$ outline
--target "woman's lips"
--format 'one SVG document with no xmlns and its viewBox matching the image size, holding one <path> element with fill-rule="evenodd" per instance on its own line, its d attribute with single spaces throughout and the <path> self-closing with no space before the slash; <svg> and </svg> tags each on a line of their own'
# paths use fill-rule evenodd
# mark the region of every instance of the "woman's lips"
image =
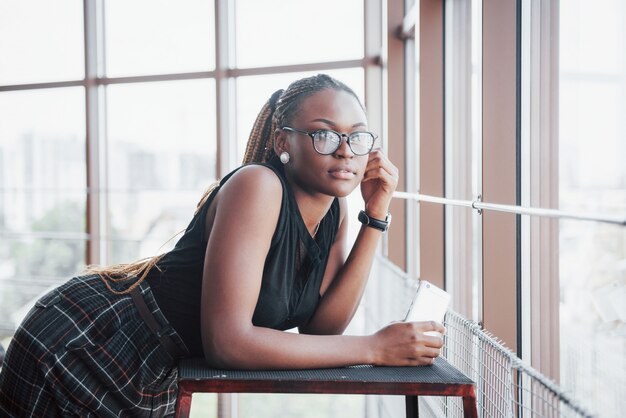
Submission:
<svg viewBox="0 0 626 418">
<path fill-rule="evenodd" d="M 346 180 L 350 180 L 354 178 L 356 174 L 352 169 L 348 168 L 338 168 L 334 169 L 328 170 L 331 177 L 338 179 Z"/>
</svg>

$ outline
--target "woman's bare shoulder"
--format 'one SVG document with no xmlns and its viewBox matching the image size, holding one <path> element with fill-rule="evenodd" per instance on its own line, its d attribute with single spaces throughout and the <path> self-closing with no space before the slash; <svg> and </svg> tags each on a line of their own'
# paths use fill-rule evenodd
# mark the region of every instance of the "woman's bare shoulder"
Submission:
<svg viewBox="0 0 626 418">
<path fill-rule="evenodd" d="M 205 238 L 210 236 L 216 214 L 219 211 L 226 214 L 242 216 L 246 213 L 256 213 L 260 211 L 266 216 L 271 216 L 275 212 L 277 218 L 281 207 L 283 189 L 280 178 L 271 168 L 260 165 L 249 165 L 239 169 L 221 187 L 206 214 Z"/>
<path fill-rule="evenodd" d="M 271 168 L 260 165 L 248 165 L 238 170 L 224 185 L 220 191 L 220 201 L 239 202 L 244 202 L 249 206 L 254 206 L 259 205 L 267 207 L 266 205 L 280 207 L 283 190 L 281 181 L 277 174 Z"/>
<path fill-rule="evenodd" d="M 224 189 L 230 185 L 238 188 L 242 187 L 251 188 L 258 188 L 262 191 L 268 193 L 275 192 L 282 193 L 282 186 L 281 181 L 277 174 L 269 167 L 261 165 L 247 165 L 238 170 L 224 186 Z"/>
</svg>

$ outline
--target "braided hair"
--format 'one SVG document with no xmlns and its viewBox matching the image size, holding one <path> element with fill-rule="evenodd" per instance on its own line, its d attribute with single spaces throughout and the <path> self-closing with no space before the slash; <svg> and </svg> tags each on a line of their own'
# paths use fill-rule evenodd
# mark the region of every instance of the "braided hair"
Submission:
<svg viewBox="0 0 626 418">
<path fill-rule="evenodd" d="M 263 107 L 256 119 L 251 131 L 243 161 L 244 164 L 254 162 L 267 162 L 274 154 L 274 133 L 277 128 L 290 124 L 293 119 L 300 109 L 304 99 L 324 90 L 330 90 L 345 91 L 354 97 L 362 108 L 364 108 L 360 100 L 354 91 L 343 83 L 325 74 L 319 74 L 309 77 L 300 79 L 291 83 L 286 90 L 277 90 Z"/>
<path fill-rule="evenodd" d="M 255 162 L 267 162 L 274 154 L 274 133 L 278 127 L 288 125 L 299 111 L 303 100 L 321 91 L 328 90 L 345 91 L 354 97 L 362 108 L 364 108 L 360 100 L 354 91 L 343 83 L 325 74 L 319 74 L 292 82 L 286 90 L 277 90 L 264 105 L 257 117 L 251 131 L 243 161 L 244 164 Z M 163 254 L 126 264 L 120 264 L 106 267 L 90 266 L 86 268 L 85 273 L 98 274 L 110 291 L 117 294 L 128 294 L 142 282 L 153 268 L 160 269 L 158 263 Z M 196 208 L 196 214 L 201 210 L 211 194 L 220 183 L 216 182 L 205 191 Z M 128 282 L 129 286 L 124 290 L 115 290 L 111 284 Z"/>
</svg>

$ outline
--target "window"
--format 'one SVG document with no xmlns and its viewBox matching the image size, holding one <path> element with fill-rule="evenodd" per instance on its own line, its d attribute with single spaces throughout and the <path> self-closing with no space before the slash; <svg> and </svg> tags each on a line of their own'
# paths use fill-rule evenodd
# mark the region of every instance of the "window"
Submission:
<svg viewBox="0 0 626 418">
<path fill-rule="evenodd" d="M 87 237 L 85 233 L 86 197 L 85 155 L 84 90 L 81 86 L 67 88 L 6 92 L 0 93 L 0 112 L 3 116 L 0 125 L 0 238 L 0 338 L 10 335 L 37 297 L 72 275 L 85 264 L 85 245 Z"/>
<path fill-rule="evenodd" d="M 379 67 L 379 49 L 365 58 L 365 1 L 353 0 L 343 2 L 274 0 L 268 3 L 245 0 L 190 0 L 180 3 L 157 1 L 56 2 L 0 0 L 0 143 L 0 337 L 5 345 L 23 316 L 41 293 L 80 272 L 86 265 L 123 263 L 170 250 L 192 217 L 196 204 L 208 186 L 242 160 L 247 137 L 257 113 L 273 91 L 300 77 L 321 72 L 330 74 L 352 86 L 363 100 L 366 96 L 365 79 L 370 67 Z M 232 399 L 222 398 L 222 405 L 239 405 L 240 410 L 282 409 L 291 397 L 278 397 L 270 404 L 251 395 Z M 363 396 L 323 398 L 328 410 L 364 414 Z M 203 416 L 216 410 L 216 396 L 196 396 L 193 413 Z M 320 400 L 307 395 L 306 406 L 317 405 Z M 381 37 L 379 24 L 367 36 Z M 302 399 L 291 404 L 295 412 L 302 408 Z M 369 21 L 383 21 L 380 13 L 370 15 Z M 381 85 L 370 76 L 369 85 Z"/>
<path fill-rule="evenodd" d="M 0 68 L 0 85 L 7 85 L 59 81 L 76 80 L 84 77 L 83 9 L 82 3 L 70 0 L 60 0 L 53 3 L 42 0 L 19 1 L 0 1 L 0 54 L 2 61 Z M 64 59 L 57 59 L 60 55 Z"/>
<path fill-rule="evenodd" d="M 614 416 L 625 408 L 620 392 L 625 380 L 617 371 L 623 368 L 626 346 L 624 324 L 626 295 L 624 214 L 626 210 L 625 186 L 626 134 L 622 116 L 626 107 L 625 7 L 621 2 L 502 2 L 446 1 L 442 19 L 437 2 L 420 2 L 418 24 L 413 23 L 419 51 L 405 88 L 407 96 L 413 95 L 412 75 L 427 82 L 418 87 L 417 111 L 406 110 L 419 132 L 417 147 L 407 134 L 407 153 L 416 147 L 415 160 L 419 168 L 408 167 L 407 172 L 420 186 L 407 186 L 407 198 L 421 200 L 417 213 L 409 213 L 409 223 L 420 229 L 420 239 L 410 243 L 408 274 L 442 281 L 454 295 L 454 308 L 469 318 L 483 321 L 486 328 L 539 370 L 560 382 L 565 390 L 599 416 Z M 479 194 L 484 201 L 508 206 L 486 209 L 478 216 Z M 596 222 L 569 219 L 570 213 L 595 215 Z M 442 203 L 446 209 L 445 225 L 433 214 Z M 445 134 L 436 113 L 444 107 Z M 413 22 L 411 9 L 407 6 L 404 23 Z M 445 53 L 443 69 L 433 68 L 441 61 L 437 53 Z M 445 40 L 437 41 L 444 22 Z M 445 187 L 437 188 L 436 179 L 445 179 Z M 441 86 L 437 78 L 444 70 L 446 77 Z M 445 145 L 437 142 L 438 135 L 445 135 Z M 439 262 L 445 247 L 445 267 Z M 436 101 L 445 93 L 443 105 Z M 445 146 L 445 156 L 438 154 Z"/>
<path fill-rule="evenodd" d="M 162 0 L 157 1 L 147 0 L 128 2 L 117 0 L 106 0 L 105 5 L 105 22 L 106 72 L 108 77 L 132 76 L 151 74 L 186 73 L 212 70 L 215 66 L 214 0 L 187 0 L 181 5 Z"/>
<path fill-rule="evenodd" d="M 321 0 L 314 3 L 305 1 L 268 0 L 261 2 L 250 0 L 236 0 L 236 63 L 239 68 L 286 65 L 330 61 L 342 61 L 364 58 L 364 2 L 360 0 L 351 0 L 338 2 L 330 0 Z M 264 28 L 261 30 L 250 30 L 253 28 Z"/>
<path fill-rule="evenodd" d="M 184 229 L 191 218 L 202 191 L 216 179 L 215 102 L 206 98 L 215 97 L 214 81 L 201 79 L 164 82 L 111 85 L 107 89 L 107 142 L 106 151 L 107 173 L 108 243 L 111 263 L 127 262 L 170 250 L 178 239 L 171 239 Z"/>
<path fill-rule="evenodd" d="M 608 0 L 592 4 L 582 1 L 560 2 L 559 133 L 559 206 L 564 209 L 576 209 L 608 215 L 624 215 L 626 211 L 626 129 L 623 116 L 626 111 L 626 37 L 623 29 L 626 24 L 626 8 L 621 1 Z M 560 370 L 561 384 L 578 397 L 599 416 L 618 416 L 626 407 L 623 397 L 624 377 L 619 371 L 625 369 L 626 352 L 626 227 L 614 225 L 571 221 L 560 221 L 559 230 L 560 307 Z"/>
<path fill-rule="evenodd" d="M 447 2 L 445 10 L 445 24 L 447 29 L 445 51 L 445 95 L 445 194 L 446 198 L 470 201 L 477 200 L 482 191 L 482 171 L 479 156 L 482 152 L 482 133 L 481 129 L 482 111 L 482 57 L 481 12 L 482 2 L 475 0 L 470 2 Z M 479 322 L 482 318 L 481 305 L 478 296 L 481 284 L 481 271 L 482 263 L 480 252 L 482 235 L 481 218 L 477 212 L 466 207 L 447 205 L 446 210 L 445 248 L 446 268 L 446 289 L 454 295 L 453 305 L 455 310 L 467 317 Z"/>
</svg>

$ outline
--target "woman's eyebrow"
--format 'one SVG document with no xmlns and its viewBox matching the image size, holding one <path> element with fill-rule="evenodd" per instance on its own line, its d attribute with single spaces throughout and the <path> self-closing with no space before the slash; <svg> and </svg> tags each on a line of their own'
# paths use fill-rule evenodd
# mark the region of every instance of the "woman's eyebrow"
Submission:
<svg viewBox="0 0 626 418">
<path fill-rule="evenodd" d="M 334 127 L 338 126 L 332 121 L 324 118 L 316 118 L 318 119 L 314 119 L 310 122 L 321 122 Z M 358 127 L 366 126 L 366 123 L 362 122 L 358 122 L 358 123 L 352 125 L 353 128 Z"/>
</svg>

